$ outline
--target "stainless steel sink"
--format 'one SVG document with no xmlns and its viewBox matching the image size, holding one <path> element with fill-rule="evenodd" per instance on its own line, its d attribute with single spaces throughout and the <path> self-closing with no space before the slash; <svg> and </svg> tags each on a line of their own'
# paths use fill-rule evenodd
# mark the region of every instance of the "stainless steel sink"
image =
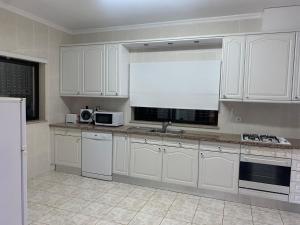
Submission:
<svg viewBox="0 0 300 225">
<path fill-rule="evenodd" d="M 171 129 L 167 129 L 166 132 L 163 132 L 163 129 L 157 128 L 152 128 L 154 129 L 150 129 L 149 132 L 156 133 L 162 133 L 171 134 L 180 135 L 184 133 L 184 130 Z"/>
</svg>

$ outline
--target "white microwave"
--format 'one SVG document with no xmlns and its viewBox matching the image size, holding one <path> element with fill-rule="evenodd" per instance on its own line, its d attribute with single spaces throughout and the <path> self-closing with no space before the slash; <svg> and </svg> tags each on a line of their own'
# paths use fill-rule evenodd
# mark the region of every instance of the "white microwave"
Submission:
<svg viewBox="0 0 300 225">
<path fill-rule="evenodd" d="M 97 111 L 95 112 L 94 113 L 94 119 L 95 125 L 108 126 L 119 126 L 124 125 L 124 119 L 123 112 L 109 112 L 101 111 Z"/>
</svg>

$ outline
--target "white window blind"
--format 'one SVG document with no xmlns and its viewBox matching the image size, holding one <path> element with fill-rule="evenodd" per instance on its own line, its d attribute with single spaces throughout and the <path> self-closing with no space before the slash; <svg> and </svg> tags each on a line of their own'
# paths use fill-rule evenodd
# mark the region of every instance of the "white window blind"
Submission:
<svg viewBox="0 0 300 225">
<path fill-rule="evenodd" d="M 219 100 L 219 93 L 220 73 L 221 61 L 217 60 L 208 60 L 206 61 L 165 62 L 145 63 L 132 63 L 130 66 L 130 105 L 134 107 L 149 107 L 164 108 L 187 109 L 214 110 L 218 110 Z"/>
</svg>

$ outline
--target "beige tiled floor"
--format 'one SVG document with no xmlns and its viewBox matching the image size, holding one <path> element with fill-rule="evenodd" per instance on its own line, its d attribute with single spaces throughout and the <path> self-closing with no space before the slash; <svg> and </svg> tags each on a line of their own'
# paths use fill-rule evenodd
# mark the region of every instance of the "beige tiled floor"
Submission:
<svg viewBox="0 0 300 225">
<path fill-rule="evenodd" d="M 108 182 L 86 178 L 78 176 L 55 172 L 51 172 L 33 179 L 28 182 L 28 217 L 30 225 L 120 225 L 124 224 L 133 225 L 300 225 L 300 214 L 291 213 L 287 212 L 224 201 L 200 197 L 155 189 L 113 182 Z"/>
</svg>

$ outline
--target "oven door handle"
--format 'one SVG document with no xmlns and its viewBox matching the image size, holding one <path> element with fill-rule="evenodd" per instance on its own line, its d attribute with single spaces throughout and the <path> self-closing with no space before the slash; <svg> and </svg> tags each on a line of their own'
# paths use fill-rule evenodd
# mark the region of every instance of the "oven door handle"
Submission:
<svg viewBox="0 0 300 225">
<path fill-rule="evenodd" d="M 284 159 L 278 158 L 274 159 L 265 157 L 255 156 L 249 156 L 241 155 L 241 161 L 244 162 L 249 162 L 261 164 L 272 165 L 283 166 L 287 167 L 291 167 L 291 160 L 289 159 Z"/>
</svg>

